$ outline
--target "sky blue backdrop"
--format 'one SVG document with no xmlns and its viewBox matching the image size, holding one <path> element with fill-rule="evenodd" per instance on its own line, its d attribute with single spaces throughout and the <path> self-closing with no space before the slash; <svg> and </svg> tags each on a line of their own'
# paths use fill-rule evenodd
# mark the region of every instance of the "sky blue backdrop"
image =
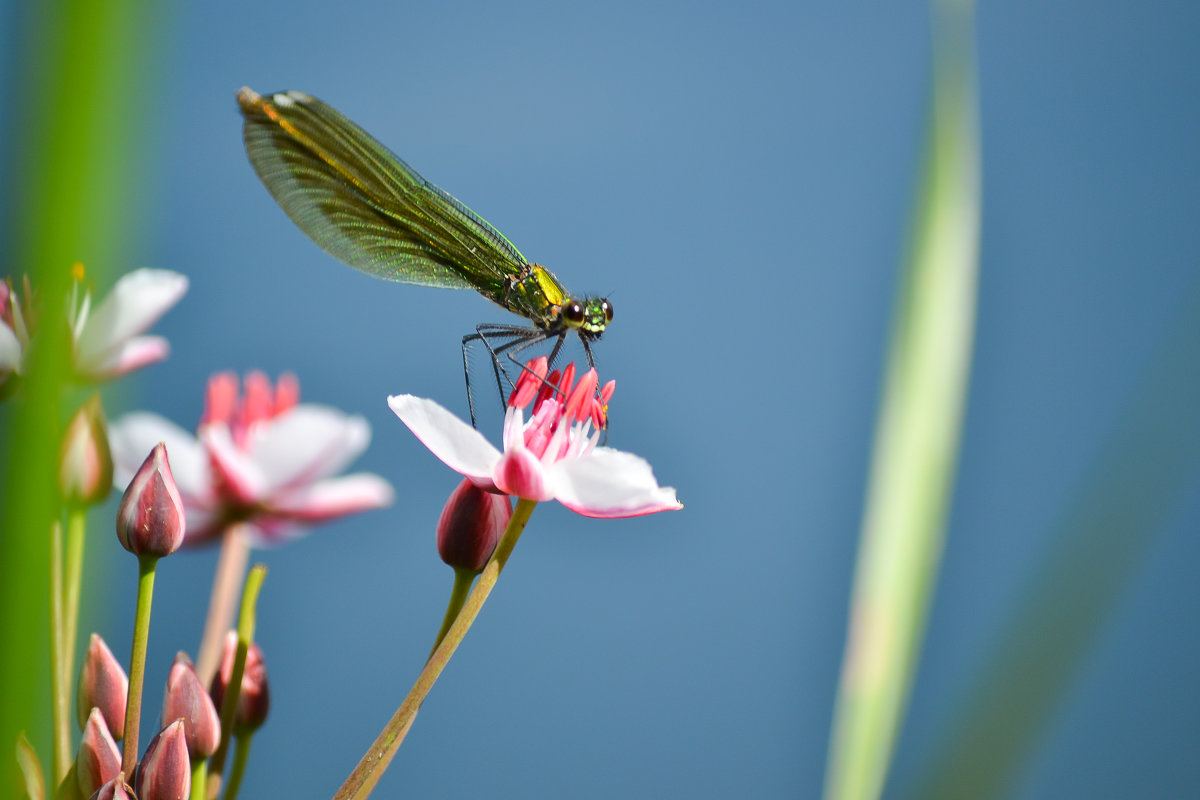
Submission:
<svg viewBox="0 0 1200 800">
<path fill-rule="evenodd" d="M 360 464 L 397 486 L 396 507 L 331 526 L 288 548 L 257 554 L 269 567 L 258 631 L 271 668 L 273 716 L 256 741 L 244 797 L 330 797 L 409 687 L 438 627 L 452 573 L 435 556 L 432 526 L 457 477 L 430 457 L 385 407 L 387 394 L 412 391 L 465 412 L 457 342 L 476 322 L 506 317 L 473 294 L 378 283 L 334 263 L 296 230 L 263 190 L 243 155 L 234 91 L 300 88 L 340 108 L 432 180 L 463 199 L 576 291 L 610 295 L 616 320 L 597 350 L 603 378 L 618 379 L 611 444 L 645 455 L 688 506 L 684 512 L 615 523 L 584 520 L 556 506 L 539 507 L 492 600 L 430 698 L 380 790 L 380 797 L 814 797 L 821 787 L 864 485 L 897 269 L 910 219 L 927 99 L 930 42 L 925 4 L 825 3 L 398 3 L 216 2 L 186 4 L 173 11 L 142 121 L 156 137 L 145 155 L 150 179 L 129 202 L 143 213 L 134 266 L 164 266 L 190 275 L 192 290 L 158 328 L 174 345 L 171 360 L 144 373 L 138 405 L 194 426 L 207 374 L 222 369 L 297 372 L 305 398 L 366 415 L 375 440 Z M 1096 3 L 985 3 L 978 15 L 985 195 L 978 340 L 961 466 L 943 572 L 896 774 L 910 777 L 1048 545 L 1048 537 L 1141 376 L 1145 361 L 1196 286 L 1200 246 L 1200 73 L 1196 61 L 1197 5 L 1188 2 Z M 1200 491 L 1191 490 L 1174 509 L 1012 790 L 1018 798 L 1180 796 L 1198 784 Z M 164 562 L 155 610 L 148 692 L 154 697 L 177 648 L 195 651 L 214 553 Z M 98 586 L 120 585 L 110 617 L 96 622 L 119 653 L 128 641 L 135 569 L 117 554 Z"/>
</svg>

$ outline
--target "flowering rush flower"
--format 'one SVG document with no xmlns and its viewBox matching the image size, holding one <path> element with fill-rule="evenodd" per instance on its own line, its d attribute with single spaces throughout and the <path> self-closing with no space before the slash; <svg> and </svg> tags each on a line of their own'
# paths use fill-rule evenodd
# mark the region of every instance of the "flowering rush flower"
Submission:
<svg viewBox="0 0 1200 800">
<path fill-rule="evenodd" d="M 116 282 L 111 291 L 93 310 L 90 291 L 79 297 L 79 282 L 74 287 L 68 317 L 74 343 L 75 371 L 81 379 L 96 381 L 111 379 L 165 359 L 169 351 L 169 345 L 163 337 L 141 335 L 181 298 L 188 288 L 188 279 L 183 275 L 166 270 L 139 269 L 126 274 Z M 77 277 L 82 279 L 82 267 L 76 266 Z"/>
<path fill-rule="evenodd" d="M 547 375 L 547 359 L 543 357 L 531 361 L 520 377 L 507 405 L 503 434 L 503 452 L 496 449 L 482 434 L 435 402 L 410 395 L 389 396 L 389 406 L 427 448 L 445 464 L 483 488 L 535 501 L 556 500 L 583 516 L 602 518 L 628 517 L 682 508 L 672 487 L 659 487 L 647 462 L 636 455 L 598 445 L 600 430 L 606 423 L 607 406 L 616 386 L 611 381 L 597 394 L 598 377 L 592 368 L 574 385 L 574 365 Z M 529 421 L 524 419 L 524 409 L 533 404 Z"/>
<path fill-rule="evenodd" d="M 212 377 L 208 385 L 205 410 L 196 438 L 159 415 L 146 412 L 130 413 L 109 425 L 117 487 L 129 480 L 144 454 L 158 441 L 166 442 L 174 476 L 188 516 L 185 546 L 197 546 L 218 537 L 230 524 L 245 523 L 254 545 L 277 544 L 298 536 L 305 528 L 349 514 L 390 505 L 393 495 L 391 485 L 370 472 L 332 477 L 362 453 L 371 438 L 367 421 L 326 406 L 299 403 L 299 384 L 293 376 L 283 375 L 274 389 L 266 375 L 254 371 L 246 376 L 243 393 L 239 396 L 237 375 L 225 372 Z"/>
<path fill-rule="evenodd" d="M 29 304 L 31 291 L 27 276 L 24 282 L 25 299 L 24 304 L 8 278 L 0 282 L 0 398 L 7 394 L 6 389 L 11 390 L 14 382 L 9 380 L 14 375 L 18 376 L 22 374 L 24 353 L 30 342 L 29 324 L 26 319 L 30 311 Z"/>
</svg>

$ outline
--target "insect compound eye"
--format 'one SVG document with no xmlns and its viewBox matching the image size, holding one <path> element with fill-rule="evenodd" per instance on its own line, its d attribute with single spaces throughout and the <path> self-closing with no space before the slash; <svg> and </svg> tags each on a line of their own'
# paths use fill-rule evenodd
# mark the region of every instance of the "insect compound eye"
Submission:
<svg viewBox="0 0 1200 800">
<path fill-rule="evenodd" d="M 601 302 L 601 306 L 605 319 L 606 323 L 611 322 L 613 315 L 613 305 L 606 299 Z"/>
<path fill-rule="evenodd" d="M 574 326 L 578 326 L 582 324 L 584 320 L 584 310 L 582 304 L 577 301 L 571 300 L 564 305 L 562 313 L 565 320 L 570 324 Z"/>
</svg>

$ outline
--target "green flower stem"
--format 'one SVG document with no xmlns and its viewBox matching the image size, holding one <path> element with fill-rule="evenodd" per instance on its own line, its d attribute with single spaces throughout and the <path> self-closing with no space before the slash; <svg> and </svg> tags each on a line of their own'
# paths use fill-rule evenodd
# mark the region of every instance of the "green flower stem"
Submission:
<svg viewBox="0 0 1200 800">
<path fill-rule="evenodd" d="M 66 775 L 70 762 L 69 691 L 62 664 L 64 641 L 64 632 L 62 590 L 63 581 L 62 564 L 63 536 L 61 523 L 56 520 L 52 525 L 50 551 L 50 609 L 51 629 L 50 633 L 53 740 L 51 775 L 51 784 L 57 786 Z"/>
<path fill-rule="evenodd" d="M 75 653 L 78 628 L 79 609 L 86 524 L 86 509 L 82 507 L 72 507 L 68 509 L 65 560 L 65 584 L 63 589 L 64 629 L 61 654 L 63 678 L 66 686 L 71 686 L 74 666 L 73 659 Z"/>
<path fill-rule="evenodd" d="M 472 583 L 477 573 L 463 568 L 455 568 L 455 576 L 451 594 L 444 619 L 430 654 L 430 658 L 446 636 L 452 624 L 459 614 L 467 598 Z"/>
<path fill-rule="evenodd" d="M 151 555 L 140 555 L 139 560 L 139 577 L 136 612 L 130 663 L 129 686 L 124 733 L 122 769 L 125 775 L 132 776 L 138 759 L 140 710 L 155 574 L 158 557 Z"/>
<path fill-rule="evenodd" d="M 222 536 L 222 544 L 214 577 L 203 637 L 198 653 L 196 670 L 202 686 L 209 686 L 218 664 L 225 635 L 230 628 L 234 617 L 235 601 L 242 589 L 242 583 L 249 557 L 250 547 L 241 522 L 227 527 Z"/>
<path fill-rule="evenodd" d="M 191 761 L 191 784 L 190 800 L 207 800 L 206 790 L 207 760 L 203 758 L 199 758 Z"/>
<path fill-rule="evenodd" d="M 408 731 L 422 703 L 477 616 L 495 584 L 536 505 L 536 501 L 519 499 L 508 526 L 496 549 L 445 636 L 428 660 L 408 695 L 336 794 L 333 800 L 361 800 L 369 795 L 390 763 Z"/>
<path fill-rule="evenodd" d="M 236 800 L 248 758 L 253 731 L 237 735 L 234 759 L 224 796 L 224 800 Z"/>
<path fill-rule="evenodd" d="M 248 650 L 255 633 L 257 599 L 267 570 L 263 564 L 257 564 L 250 571 L 244 587 L 238 625 L 238 643 L 229 683 L 226 689 L 220 711 L 221 733 L 222 737 L 220 745 L 210 761 L 209 775 L 219 778 L 223 770 L 228 749 L 233 733 L 237 704 L 240 694 Z"/>
</svg>

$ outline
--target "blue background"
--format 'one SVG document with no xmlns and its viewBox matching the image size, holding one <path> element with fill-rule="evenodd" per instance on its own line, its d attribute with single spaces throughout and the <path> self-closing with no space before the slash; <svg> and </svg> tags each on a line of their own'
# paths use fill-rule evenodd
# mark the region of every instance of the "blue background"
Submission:
<svg viewBox="0 0 1200 800">
<path fill-rule="evenodd" d="M 136 196 L 112 198 L 139 211 L 137 247 L 128 266 L 163 266 L 189 275 L 192 290 L 157 328 L 174 346 L 170 360 L 143 373 L 130 406 L 152 409 L 190 429 L 199 418 L 206 376 L 221 369 L 297 372 L 304 398 L 367 416 L 375 439 L 356 467 L 380 473 L 397 487 L 396 506 L 320 529 L 299 543 L 254 555 L 269 565 L 257 632 L 270 664 L 273 714 L 255 742 L 243 797 L 331 797 L 416 677 L 440 621 L 452 576 L 433 551 L 433 525 L 457 477 L 427 454 L 384 405 L 388 393 L 415 392 L 465 414 L 458 341 L 476 322 L 507 320 L 475 294 L 379 283 L 334 263 L 296 230 L 260 185 L 243 155 L 235 89 L 302 89 L 340 108 L 430 179 L 464 200 L 576 292 L 610 295 L 616 319 L 597 350 L 602 379 L 618 379 L 611 444 L 645 456 L 688 508 L 626 522 L 585 520 L 553 504 L 539 507 L 491 601 L 436 687 L 378 792 L 379 797 L 814 797 L 821 789 L 869 454 L 898 268 L 911 219 L 931 74 L 928 11 L 923 3 L 517 3 L 189 3 L 172 10 L 137 127 L 149 140 Z M 914 775 L 1050 544 L 1050 536 L 1143 375 L 1146 362 L 1198 286 L 1200 175 L 1200 11 L 1190 2 L 1091 3 L 985 3 L 978 12 L 984 208 L 978 329 L 965 434 L 942 572 L 891 789 Z M 1193 462 L 1190 482 L 1153 542 L 1011 789 L 1018 798 L 1186 797 L 1200 786 L 1199 494 Z M 177 556 L 161 566 L 147 685 L 152 708 L 176 649 L 196 650 L 215 552 Z M 129 640 L 136 571 L 109 536 L 92 538 L 110 565 L 89 587 L 114 599 L 94 623 L 119 653 Z"/>
</svg>

